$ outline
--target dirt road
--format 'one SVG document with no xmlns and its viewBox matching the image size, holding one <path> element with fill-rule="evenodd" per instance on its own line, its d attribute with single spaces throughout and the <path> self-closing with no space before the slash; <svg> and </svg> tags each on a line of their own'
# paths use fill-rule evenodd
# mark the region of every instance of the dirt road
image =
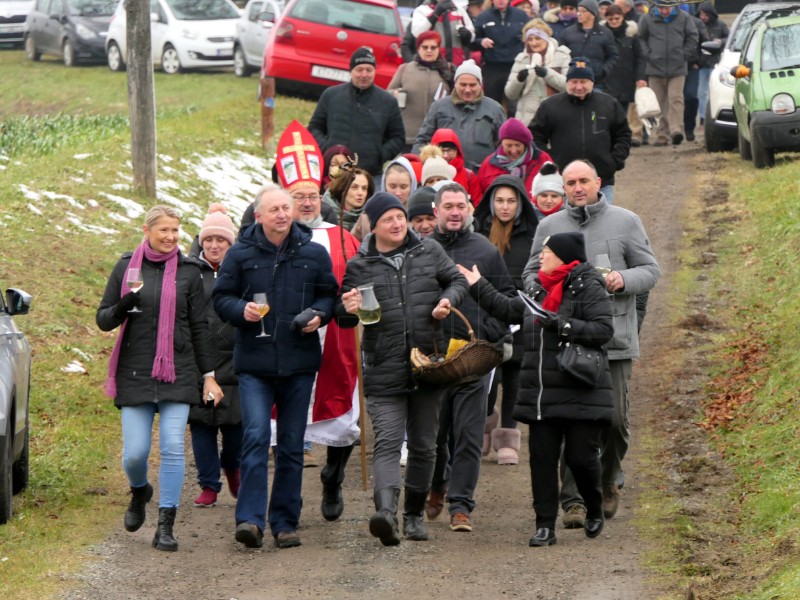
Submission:
<svg viewBox="0 0 800 600">
<path fill-rule="evenodd" d="M 444 517 L 430 524 L 430 542 L 403 542 L 399 547 L 383 548 L 368 532 L 366 522 L 373 510 L 370 492 L 361 491 L 359 462 L 355 453 L 349 467 L 345 490 L 346 507 L 343 517 L 336 523 L 324 522 L 319 512 L 320 487 L 318 467 L 305 469 L 304 498 L 306 503 L 299 532 L 303 542 L 301 548 L 280 551 L 267 544 L 260 551 L 246 550 L 234 541 L 233 499 L 224 491 L 216 508 L 196 509 L 191 504 L 198 491 L 190 468 L 175 530 L 181 549 L 173 555 L 150 548 L 156 513 L 151 503 L 146 526 L 132 535 L 122 529 L 122 515 L 128 498 L 113 498 L 120 505 L 120 523 L 90 555 L 90 564 L 75 582 L 75 588 L 61 597 L 70 600 L 144 598 L 166 599 L 353 598 L 463 600 L 505 598 L 591 600 L 639 600 L 659 597 L 642 562 L 647 546 L 633 526 L 634 514 L 641 510 L 637 497 L 646 484 L 637 465 L 642 453 L 638 433 L 670 390 L 652 382 L 663 381 L 659 357 L 668 337 L 666 309 L 671 291 L 670 278 L 676 264 L 675 252 L 682 238 L 681 214 L 685 199 L 698 192 L 692 173 L 699 162 L 706 160 L 695 143 L 673 148 L 637 147 L 617 180 L 615 202 L 641 215 L 665 276 L 651 295 L 642 341 L 642 361 L 635 367 L 632 385 L 633 445 L 626 463 L 626 481 L 619 512 L 597 540 L 587 540 L 581 530 L 558 530 L 558 544 L 548 548 L 529 548 L 527 542 L 534 529 L 526 445 L 527 427 L 523 427 L 523 450 L 519 467 L 499 466 L 489 458 L 483 461 L 472 534 L 451 532 Z"/>
</svg>

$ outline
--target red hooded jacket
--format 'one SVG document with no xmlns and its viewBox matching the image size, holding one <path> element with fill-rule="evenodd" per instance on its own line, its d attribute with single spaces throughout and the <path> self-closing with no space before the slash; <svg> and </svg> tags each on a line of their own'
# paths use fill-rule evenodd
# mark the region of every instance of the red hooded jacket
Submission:
<svg viewBox="0 0 800 600">
<path fill-rule="evenodd" d="M 451 129 L 438 129 L 434 133 L 430 141 L 431 144 L 438 145 L 445 143 L 449 143 L 454 144 L 457 150 L 457 155 L 448 163 L 456 169 L 456 173 L 454 180 L 466 189 L 474 206 L 478 205 L 482 198 L 483 192 L 483 187 L 475 173 L 464 166 L 464 157 L 459 138 L 455 131 Z"/>
</svg>

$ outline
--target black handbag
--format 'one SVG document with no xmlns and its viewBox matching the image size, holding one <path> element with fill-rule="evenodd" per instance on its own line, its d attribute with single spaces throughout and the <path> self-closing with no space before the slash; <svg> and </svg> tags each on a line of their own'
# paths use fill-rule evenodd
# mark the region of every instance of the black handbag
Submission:
<svg viewBox="0 0 800 600">
<path fill-rule="evenodd" d="M 598 387 L 605 369 L 605 356 L 601 349 L 590 348 L 574 342 L 565 341 L 560 342 L 560 350 L 557 356 L 557 361 L 560 369 L 592 387 Z"/>
</svg>

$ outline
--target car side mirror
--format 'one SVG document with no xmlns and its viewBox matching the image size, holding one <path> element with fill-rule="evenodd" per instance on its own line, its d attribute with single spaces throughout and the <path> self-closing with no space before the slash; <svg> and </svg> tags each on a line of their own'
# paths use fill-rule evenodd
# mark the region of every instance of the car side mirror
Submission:
<svg viewBox="0 0 800 600">
<path fill-rule="evenodd" d="M 737 79 L 745 78 L 746 77 L 750 77 L 751 73 L 751 68 L 747 66 L 743 65 L 737 65 L 732 67 L 730 71 L 731 76 Z"/>
<path fill-rule="evenodd" d="M 150 14 L 150 18 L 151 22 L 161 22 L 161 20 L 160 15 L 156 12 L 151 12 Z"/>
<path fill-rule="evenodd" d="M 24 291 L 10 287 L 6 292 L 6 302 L 7 310 L 10 315 L 23 315 L 28 313 L 31 303 L 32 297 Z"/>
<path fill-rule="evenodd" d="M 701 43 L 701 48 L 705 51 L 712 55 L 715 55 L 721 53 L 723 49 L 723 43 L 718 40 L 713 40 Z"/>
</svg>

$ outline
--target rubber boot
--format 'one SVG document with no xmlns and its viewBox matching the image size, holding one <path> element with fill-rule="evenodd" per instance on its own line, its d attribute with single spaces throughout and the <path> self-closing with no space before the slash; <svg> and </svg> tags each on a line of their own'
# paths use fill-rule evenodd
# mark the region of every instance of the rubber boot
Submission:
<svg viewBox="0 0 800 600">
<path fill-rule="evenodd" d="M 376 510 L 369 522 L 369 529 L 372 536 L 378 537 L 384 546 L 391 546 L 398 545 L 400 541 L 398 526 L 397 513 L 400 490 L 397 488 L 382 488 L 374 491 L 374 499 Z"/>
<path fill-rule="evenodd" d="M 153 487 L 148 483 L 144 486 L 130 488 L 132 496 L 128 507 L 124 516 L 124 526 L 127 531 L 131 532 L 135 532 L 144 524 L 146 516 L 146 505 L 151 499 L 153 495 Z"/>
<path fill-rule="evenodd" d="M 408 488 L 405 488 L 403 520 L 403 531 L 406 539 L 417 541 L 424 541 L 428 540 L 428 532 L 424 522 L 424 511 L 425 503 L 428 493 Z"/>
<path fill-rule="evenodd" d="M 354 445 L 342 447 L 328 446 L 327 451 L 326 463 L 321 472 L 322 491 L 321 512 L 324 519 L 328 521 L 335 521 L 342 515 L 344 508 L 344 502 L 342 488 L 344 477 L 345 468 L 354 447 Z"/>
<path fill-rule="evenodd" d="M 497 461 L 499 465 L 517 465 L 519 461 L 518 453 L 520 448 L 521 432 L 515 428 L 497 428 L 492 431 L 491 436 L 492 448 L 497 452 Z"/>
<path fill-rule="evenodd" d="M 176 507 L 170 508 L 160 508 L 159 511 L 158 525 L 152 543 L 158 550 L 174 552 L 178 550 L 178 544 L 173 535 L 173 530 L 176 514 Z"/>
<path fill-rule="evenodd" d="M 495 406 L 493 413 L 486 418 L 483 441 L 481 453 L 482 457 L 487 457 L 491 449 L 491 432 L 498 426 L 500 419 L 500 414 Z"/>
</svg>

